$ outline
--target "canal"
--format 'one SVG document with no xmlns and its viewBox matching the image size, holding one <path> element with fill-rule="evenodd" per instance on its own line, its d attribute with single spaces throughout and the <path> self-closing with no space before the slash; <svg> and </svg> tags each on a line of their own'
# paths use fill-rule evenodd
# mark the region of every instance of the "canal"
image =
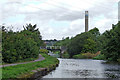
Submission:
<svg viewBox="0 0 120 80">
<path fill-rule="evenodd" d="M 59 66 L 56 69 L 45 76 L 43 76 L 43 80 L 45 78 L 120 78 L 120 65 L 118 64 L 106 64 L 105 61 L 101 60 L 84 59 L 62 59 L 58 58 L 60 62 Z"/>
</svg>

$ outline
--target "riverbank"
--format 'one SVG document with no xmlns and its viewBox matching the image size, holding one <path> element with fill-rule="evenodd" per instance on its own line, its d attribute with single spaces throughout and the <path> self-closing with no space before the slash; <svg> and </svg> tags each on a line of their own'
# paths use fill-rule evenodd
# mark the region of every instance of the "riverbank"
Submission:
<svg viewBox="0 0 120 80">
<path fill-rule="evenodd" d="M 25 64 L 21 64 L 13 66 L 3 67 L 2 70 L 2 78 L 4 79 L 8 79 L 13 78 L 11 79 L 18 78 L 35 78 L 40 77 L 44 75 L 50 71 L 54 69 L 55 69 L 55 68 L 58 64 L 59 62 L 56 58 L 49 56 L 45 54 L 42 54 L 42 55 L 45 59 L 46 60 L 34 62 Z M 37 73 L 42 73 L 38 75 L 37 74 Z"/>
</svg>

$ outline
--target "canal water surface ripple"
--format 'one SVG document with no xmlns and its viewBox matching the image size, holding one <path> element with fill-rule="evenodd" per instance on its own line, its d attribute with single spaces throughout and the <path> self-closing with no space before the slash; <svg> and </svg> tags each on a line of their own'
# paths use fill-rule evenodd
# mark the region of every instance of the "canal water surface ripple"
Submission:
<svg viewBox="0 0 120 80">
<path fill-rule="evenodd" d="M 43 76 L 43 80 L 45 78 L 120 78 L 120 65 L 118 64 L 106 64 L 104 60 L 100 60 L 84 59 L 64 59 L 58 58 L 60 62 L 58 67 L 56 69 L 45 76 Z"/>
</svg>

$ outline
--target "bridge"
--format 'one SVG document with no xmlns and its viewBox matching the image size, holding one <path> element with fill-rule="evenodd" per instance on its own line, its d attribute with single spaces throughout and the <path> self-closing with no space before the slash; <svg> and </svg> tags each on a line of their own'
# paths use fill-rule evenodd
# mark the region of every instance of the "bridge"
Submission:
<svg viewBox="0 0 120 80">
<path fill-rule="evenodd" d="M 55 51 L 60 51 L 60 57 L 62 57 L 62 54 L 65 52 L 66 48 L 67 47 L 59 46 L 46 46 L 46 49 L 52 52 Z"/>
<path fill-rule="evenodd" d="M 61 50 L 62 49 L 61 46 L 46 46 L 46 49 L 49 50 Z"/>
</svg>

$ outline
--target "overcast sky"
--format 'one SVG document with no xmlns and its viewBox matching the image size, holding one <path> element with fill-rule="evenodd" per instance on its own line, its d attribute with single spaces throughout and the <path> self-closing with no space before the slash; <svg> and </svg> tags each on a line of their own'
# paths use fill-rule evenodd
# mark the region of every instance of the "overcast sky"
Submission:
<svg viewBox="0 0 120 80">
<path fill-rule="evenodd" d="M 95 27 L 99 28 L 99 29 L 102 34 L 105 30 L 108 30 L 112 28 L 112 24 L 116 24 L 118 21 L 118 1 L 120 0 L 0 0 L 0 11 L 1 13 L 0 18 L 0 22 L 1 24 L 6 23 L 4 24 L 8 26 L 12 25 L 14 30 L 15 31 L 22 30 L 24 25 L 27 23 L 37 24 L 37 26 L 39 29 L 44 40 L 47 39 L 62 39 L 62 37 L 66 37 L 68 36 L 70 37 L 75 36 L 75 35 L 85 31 L 85 25 L 84 14 L 87 9 L 89 12 L 89 30 Z"/>
</svg>

